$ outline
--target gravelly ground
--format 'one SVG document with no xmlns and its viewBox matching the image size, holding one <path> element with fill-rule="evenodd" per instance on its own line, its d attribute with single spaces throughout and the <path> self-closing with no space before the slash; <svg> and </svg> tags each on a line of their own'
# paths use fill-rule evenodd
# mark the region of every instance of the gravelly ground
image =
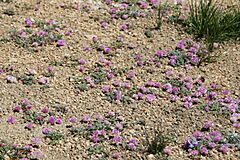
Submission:
<svg viewBox="0 0 240 160">
<path fill-rule="evenodd" d="M 165 65 L 158 67 L 154 67 L 136 68 L 134 60 L 132 56 L 134 53 L 141 52 L 145 54 L 153 53 L 160 48 L 174 48 L 178 40 L 189 36 L 179 30 L 179 26 L 174 26 L 170 24 L 164 23 L 161 31 L 153 30 L 153 38 L 146 38 L 145 34 L 146 28 L 153 28 L 155 24 L 154 17 L 147 18 L 129 19 L 127 21 L 131 27 L 126 31 L 120 31 L 119 27 L 123 20 L 114 21 L 107 29 L 103 30 L 100 25 L 100 20 L 108 17 L 105 9 L 107 6 L 103 3 L 103 9 L 94 10 L 89 13 L 71 8 L 64 9 L 57 6 L 61 3 L 69 5 L 75 2 L 54 0 L 48 1 L 43 0 L 38 5 L 36 0 L 22 0 L 9 3 L 2 3 L 0 0 L 0 12 L 7 8 L 13 7 L 16 14 L 12 16 L 8 16 L 4 14 L 0 14 L 0 33 L 1 37 L 7 37 L 10 30 L 14 28 L 21 28 L 26 17 L 30 17 L 36 19 L 55 19 L 61 22 L 73 30 L 72 36 L 66 37 L 67 45 L 63 47 L 49 46 L 44 47 L 43 51 L 32 54 L 22 48 L 20 48 L 13 42 L 0 42 L 0 64 L 4 65 L 8 64 L 16 66 L 18 74 L 26 72 L 28 68 L 34 68 L 37 72 L 37 76 L 41 75 L 53 61 L 58 62 L 64 62 L 62 66 L 55 67 L 55 76 L 50 79 L 49 88 L 43 89 L 37 84 L 29 86 L 17 83 L 6 83 L 6 73 L 0 74 L 0 139 L 10 143 L 21 143 L 25 144 L 29 143 L 29 139 L 34 136 L 42 137 L 41 126 L 36 126 L 30 131 L 24 129 L 23 121 L 20 115 L 14 113 L 19 121 L 13 125 L 8 125 L 5 119 L 12 114 L 12 107 L 21 100 L 25 98 L 29 99 L 33 104 L 34 109 L 38 110 L 47 105 L 51 110 L 55 111 L 58 115 L 63 117 L 63 125 L 47 126 L 66 133 L 67 131 L 66 125 L 70 123 L 66 120 L 72 116 L 76 116 L 80 119 L 84 114 L 103 113 L 113 111 L 120 114 L 124 117 L 128 127 L 124 132 L 125 136 L 137 137 L 141 141 L 144 137 L 144 126 L 136 123 L 140 121 L 145 121 L 147 128 L 151 128 L 158 123 L 161 118 L 165 129 L 172 135 L 177 137 L 177 145 L 172 145 L 173 151 L 170 157 L 175 160 L 182 159 L 188 159 L 187 154 L 181 147 L 184 138 L 189 135 L 195 130 L 199 130 L 206 119 L 214 121 L 218 129 L 232 128 L 229 118 L 221 117 L 217 117 L 195 108 L 190 110 L 185 109 L 171 102 L 165 96 L 151 103 L 143 102 L 135 102 L 127 106 L 120 104 L 111 103 L 101 98 L 102 96 L 100 89 L 94 89 L 75 95 L 74 88 L 72 82 L 68 80 L 71 76 L 80 74 L 78 70 L 79 66 L 71 65 L 74 61 L 83 58 L 87 59 L 90 68 L 91 63 L 98 60 L 102 55 L 95 50 L 87 52 L 82 49 L 90 44 L 93 35 L 97 35 L 104 44 L 110 44 L 120 35 L 124 35 L 126 43 L 119 53 L 110 60 L 115 67 L 123 67 L 134 68 L 138 76 L 133 80 L 135 84 L 142 84 L 149 79 L 154 80 L 162 80 L 166 78 L 163 72 L 169 69 L 173 69 L 176 73 L 182 72 L 193 77 L 201 75 L 205 77 L 205 84 L 216 82 L 224 88 L 231 90 L 234 96 L 239 97 L 240 81 L 240 46 L 239 42 L 229 42 L 214 51 L 220 55 L 216 63 L 212 63 L 199 67 L 201 68 L 194 67 L 188 70 L 184 68 L 175 68 Z M 46 156 L 44 159 L 98 159 L 99 157 L 93 155 L 88 156 L 86 149 L 92 142 L 81 137 L 66 136 L 59 144 L 55 146 L 49 145 L 45 142 L 41 144 L 40 148 Z M 140 143 L 138 150 L 134 151 L 122 150 L 122 159 L 147 159 L 148 154 L 142 151 L 142 143 Z M 213 151 L 207 159 L 229 160 L 239 159 L 239 152 L 230 151 L 226 155 Z M 132 50 L 127 47 L 129 43 L 135 46 Z M 39 6 L 39 10 L 35 11 L 35 6 Z M 109 150 L 107 143 L 105 147 Z"/>
</svg>

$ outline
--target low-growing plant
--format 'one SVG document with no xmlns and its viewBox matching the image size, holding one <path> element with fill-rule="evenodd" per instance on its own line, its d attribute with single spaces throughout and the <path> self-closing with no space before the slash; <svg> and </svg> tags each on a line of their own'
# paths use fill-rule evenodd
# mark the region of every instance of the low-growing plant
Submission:
<svg viewBox="0 0 240 160">
<path fill-rule="evenodd" d="M 4 10 L 3 9 L 3 14 L 7 14 L 5 15 L 11 16 L 15 15 L 15 12 L 13 8 L 9 8 Z"/>
<path fill-rule="evenodd" d="M 65 137 L 64 136 L 62 133 L 55 131 L 51 132 L 48 132 L 50 133 L 46 134 L 45 138 L 48 138 L 52 141 L 49 143 L 55 145 L 56 144 Z"/>
<path fill-rule="evenodd" d="M 0 143 L 0 160 L 5 160 L 6 156 L 7 157 L 11 159 L 18 159 L 28 157 L 31 152 L 31 149 L 29 148 L 24 147 L 20 146 L 16 146 L 7 144 Z"/>
</svg>

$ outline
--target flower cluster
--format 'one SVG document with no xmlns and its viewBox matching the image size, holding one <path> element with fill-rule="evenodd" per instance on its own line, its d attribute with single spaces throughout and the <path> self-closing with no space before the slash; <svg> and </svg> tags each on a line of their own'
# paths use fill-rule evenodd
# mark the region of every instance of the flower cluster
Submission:
<svg viewBox="0 0 240 160">
<path fill-rule="evenodd" d="M 20 30 L 12 32 L 12 39 L 21 47 L 27 48 L 29 51 L 33 51 L 37 52 L 37 51 L 41 50 L 41 47 L 49 44 L 55 44 L 60 47 L 61 46 L 65 46 L 66 44 L 65 40 L 63 39 L 64 33 L 62 33 L 62 29 L 63 29 L 59 24 L 59 23 L 53 20 L 43 21 L 39 21 L 28 18 L 24 21 L 25 25 L 25 28 Z M 66 36 L 71 34 L 65 34 Z"/>
<path fill-rule="evenodd" d="M 124 118 L 118 114 L 113 112 L 110 112 L 105 115 L 102 115 L 98 114 L 95 116 L 86 115 L 82 118 L 80 127 L 75 126 L 71 128 L 70 127 L 70 132 L 74 135 L 79 134 L 79 130 L 81 132 L 80 134 L 91 140 L 94 144 L 99 144 L 107 142 L 113 146 L 118 146 L 118 147 L 122 146 L 127 148 L 125 149 L 135 150 L 137 147 L 137 140 L 134 138 L 132 138 L 128 141 L 126 141 L 122 134 L 123 134 L 124 129 L 126 128 L 125 125 Z"/>
<path fill-rule="evenodd" d="M 226 144 L 222 135 L 219 131 L 213 131 L 205 132 L 197 131 L 193 133 L 191 137 L 186 138 L 184 144 L 184 148 L 189 152 L 190 156 L 196 158 L 200 157 L 200 155 L 204 155 L 205 156 L 209 154 L 210 150 L 216 149 L 223 153 L 226 153 L 229 149 L 229 144 Z"/>
</svg>

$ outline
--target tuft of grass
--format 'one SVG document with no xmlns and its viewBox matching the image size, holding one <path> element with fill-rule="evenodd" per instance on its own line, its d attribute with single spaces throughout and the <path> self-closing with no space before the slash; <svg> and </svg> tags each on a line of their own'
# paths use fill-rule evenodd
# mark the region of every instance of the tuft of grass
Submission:
<svg viewBox="0 0 240 160">
<path fill-rule="evenodd" d="M 11 16 L 15 15 L 15 12 L 13 8 L 9 8 L 4 10 L 3 9 L 3 14 L 7 14 L 5 15 Z"/>
<path fill-rule="evenodd" d="M 155 126 L 153 132 L 153 133 L 154 134 L 150 135 L 145 131 L 146 139 L 146 146 L 147 152 L 151 153 L 149 154 L 154 154 L 163 155 L 163 151 L 165 147 L 166 147 L 173 141 L 171 137 L 164 134 L 165 133 L 161 130 L 162 128 L 161 126 L 161 129 L 158 125 L 157 129 Z M 152 136 L 152 138 L 149 137 Z"/>
<path fill-rule="evenodd" d="M 219 4 L 217 1 L 211 0 L 200 0 L 199 4 L 198 5 L 198 1 L 192 0 L 190 0 L 189 4 L 190 12 L 189 16 L 187 20 L 187 26 L 190 33 L 194 34 L 196 38 L 204 38 L 204 39 L 208 46 L 209 51 L 212 51 L 214 42 L 220 42 L 231 39 L 235 39 L 239 37 L 240 35 L 240 12 L 239 8 L 235 7 L 223 8 L 222 3 Z"/>
</svg>

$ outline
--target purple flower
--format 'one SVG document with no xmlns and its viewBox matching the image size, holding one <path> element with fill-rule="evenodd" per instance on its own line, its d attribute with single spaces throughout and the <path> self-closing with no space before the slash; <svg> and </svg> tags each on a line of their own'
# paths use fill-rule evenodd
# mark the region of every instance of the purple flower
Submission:
<svg viewBox="0 0 240 160">
<path fill-rule="evenodd" d="M 101 23 L 101 27 L 105 29 L 107 28 L 109 24 L 107 23 L 109 22 L 104 21 L 102 22 Z"/>
<path fill-rule="evenodd" d="M 183 4 L 182 0 L 176 0 L 176 4 L 178 5 L 182 5 Z"/>
<path fill-rule="evenodd" d="M 147 94 L 146 98 L 148 102 L 151 102 L 155 100 L 156 96 L 153 94 Z"/>
<path fill-rule="evenodd" d="M 114 74 L 110 72 L 111 73 L 107 73 L 107 75 L 108 79 L 112 79 L 114 76 Z"/>
<path fill-rule="evenodd" d="M 57 45 L 58 47 L 63 46 L 67 45 L 66 44 L 65 40 L 61 39 L 57 41 Z"/>
<path fill-rule="evenodd" d="M 82 65 L 86 64 L 86 60 L 82 58 L 79 60 L 79 64 Z"/>
<path fill-rule="evenodd" d="M 27 123 L 29 124 L 26 124 L 25 128 L 29 130 L 31 130 L 33 128 L 33 124 L 31 123 Z"/>
<path fill-rule="evenodd" d="M 200 151 L 203 155 L 207 155 L 208 153 L 208 149 L 204 146 L 202 146 L 200 150 Z"/>
<path fill-rule="evenodd" d="M 222 140 L 222 136 L 220 135 L 216 135 L 218 136 L 214 137 L 214 142 L 218 142 Z"/>
<path fill-rule="evenodd" d="M 39 145 L 42 141 L 40 140 L 42 139 L 38 137 L 34 137 L 33 136 L 32 141 L 34 144 Z"/>
<path fill-rule="evenodd" d="M 223 153 L 227 153 L 229 149 L 229 148 L 227 144 L 223 144 L 219 149 L 219 151 Z"/>
<path fill-rule="evenodd" d="M 50 129 L 48 128 L 43 128 L 42 131 L 43 134 L 48 134 L 50 131 Z"/>
<path fill-rule="evenodd" d="M 117 135 L 119 135 L 121 133 L 118 129 L 114 128 L 112 131 L 112 134 Z"/>
<path fill-rule="evenodd" d="M 84 66 L 80 66 L 79 69 L 79 71 L 83 73 L 85 70 Z"/>
<path fill-rule="evenodd" d="M 34 24 L 33 23 L 30 18 L 27 18 L 25 21 L 25 22 L 26 27 L 30 27 Z"/>
<path fill-rule="evenodd" d="M 31 157 L 34 159 L 43 159 L 45 157 L 43 153 L 39 150 L 37 150 L 31 153 Z"/>
<path fill-rule="evenodd" d="M 223 93 L 225 95 L 229 95 L 230 93 L 230 91 L 228 90 L 224 90 Z"/>
<path fill-rule="evenodd" d="M 136 145 L 133 143 L 128 143 L 127 147 L 128 145 L 128 149 L 133 150 L 134 150 L 136 149 Z"/>
<path fill-rule="evenodd" d="M 129 79 L 131 79 L 135 77 L 136 73 L 132 70 L 130 70 L 129 72 L 128 70 L 127 77 Z"/>
<path fill-rule="evenodd" d="M 121 26 L 121 30 L 125 30 L 128 29 L 128 25 L 126 24 L 122 24 Z"/>
<path fill-rule="evenodd" d="M 113 115 L 114 117 L 115 113 L 111 111 L 109 111 L 108 114 L 108 116 L 112 117 Z"/>
<path fill-rule="evenodd" d="M 171 102 L 176 102 L 179 98 L 177 95 L 171 95 Z"/>
<path fill-rule="evenodd" d="M 98 40 L 98 37 L 97 36 L 93 36 L 92 39 L 92 40 L 95 44 Z"/>
<path fill-rule="evenodd" d="M 217 146 L 216 143 L 212 142 L 209 142 L 208 145 L 208 147 L 212 149 L 216 147 Z"/>
<path fill-rule="evenodd" d="M 50 116 L 48 120 L 48 124 L 49 123 L 52 125 L 54 125 L 56 120 L 55 116 Z"/>
<path fill-rule="evenodd" d="M 16 118 L 14 116 L 10 116 L 9 118 L 8 116 L 7 122 L 10 124 L 14 124 L 16 122 Z"/>
<path fill-rule="evenodd" d="M 50 73 L 54 71 L 54 67 L 52 66 L 48 66 L 47 70 L 49 71 L 47 72 L 51 72 Z"/>
<path fill-rule="evenodd" d="M 178 42 L 177 47 L 179 49 L 183 50 L 185 48 L 185 44 L 183 43 L 186 43 L 182 40 Z"/>
<path fill-rule="evenodd" d="M 190 153 L 190 155 L 195 156 L 196 156 L 200 153 L 199 152 L 198 150 L 192 150 Z"/>
<path fill-rule="evenodd" d="M 148 89 L 146 87 L 142 86 L 140 86 L 139 89 L 140 92 L 143 93 L 147 93 L 148 91 Z"/>
<path fill-rule="evenodd" d="M 123 14 L 121 18 L 125 20 L 128 19 L 128 15 L 127 14 Z"/>
<path fill-rule="evenodd" d="M 16 105 L 13 109 L 13 112 L 20 112 L 21 108 L 21 106 L 20 105 Z"/>
<path fill-rule="evenodd" d="M 122 124 L 118 122 L 117 124 L 116 122 L 115 128 L 119 130 L 122 130 L 123 129 L 123 125 Z"/>
<path fill-rule="evenodd" d="M 49 113 L 49 111 L 48 107 L 45 107 L 41 109 L 41 112 L 44 113 Z"/>
<path fill-rule="evenodd" d="M 198 131 L 195 132 L 191 135 L 194 135 L 192 136 L 198 139 L 199 138 L 203 137 L 204 135 L 202 132 Z"/>
<path fill-rule="evenodd" d="M 119 152 L 113 152 L 112 154 L 112 158 L 117 159 L 119 159 L 121 156 Z"/>
<path fill-rule="evenodd" d="M 7 78 L 6 79 L 8 83 L 17 83 L 17 78 L 13 76 L 9 75 L 5 77 Z"/>
<path fill-rule="evenodd" d="M 122 137 L 117 135 L 118 136 L 114 136 L 112 139 L 113 142 L 117 143 L 121 143 L 122 141 Z"/>
<path fill-rule="evenodd" d="M 44 85 L 48 84 L 49 83 L 49 79 L 47 77 L 43 77 L 39 79 L 38 83 Z"/>
<path fill-rule="evenodd" d="M 144 95 L 143 93 L 139 92 L 137 93 L 138 99 L 143 99 Z"/>
<path fill-rule="evenodd" d="M 209 129 L 214 126 L 214 123 L 212 121 L 209 121 L 205 122 L 205 124 L 203 126 L 204 129 Z"/>
<path fill-rule="evenodd" d="M 170 155 L 172 151 L 173 150 L 169 147 L 165 147 L 163 151 L 163 153 L 167 154 L 165 155 Z"/>
<path fill-rule="evenodd" d="M 62 119 L 61 118 L 57 118 L 56 120 L 56 124 L 60 124 L 58 125 L 62 124 Z"/>
<path fill-rule="evenodd" d="M 116 90 L 114 91 L 115 97 L 114 98 L 116 101 L 120 101 L 122 97 L 122 91 L 118 90 Z"/>
<path fill-rule="evenodd" d="M 69 117 L 69 122 L 74 123 L 78 122 L 77 121 L 77 118 L 75 117 L 71 117 L 70 119 Z"/>
<path fill-rule="evenodd" d="M 197 51 L 198 50 L 194 47 L 190 47 L 189 52 L 192 53 L 196 53 Z"/>
<path fill-rule="evenodd" d="M 112 48 L 106 47 L 105 46 L 103 50 L 105 54 L 106 54 L 110 53 L 111 49 Z"/>
<path fill-rule="evenodd" d="M 86 123 L 90 121 L 90 116 L 88 115 L 84 115 L 82 121 L 82 122 Z"/>
<path fill-rule="evenodd" d="M 28 69 L 28 74 L 31 75 L 36 75 L 37 73 L 35 69 Z"/>
<path fill-rule="evenodd" d="M 240 128 L 240 123 L 234 123 L 233 126 L 234 127 L 238 129 Z"/>
<path fill-rule="evenodd" d="M 19 160 L 30 160 L 27 158 L 22 158 Z"/>
</svg>

